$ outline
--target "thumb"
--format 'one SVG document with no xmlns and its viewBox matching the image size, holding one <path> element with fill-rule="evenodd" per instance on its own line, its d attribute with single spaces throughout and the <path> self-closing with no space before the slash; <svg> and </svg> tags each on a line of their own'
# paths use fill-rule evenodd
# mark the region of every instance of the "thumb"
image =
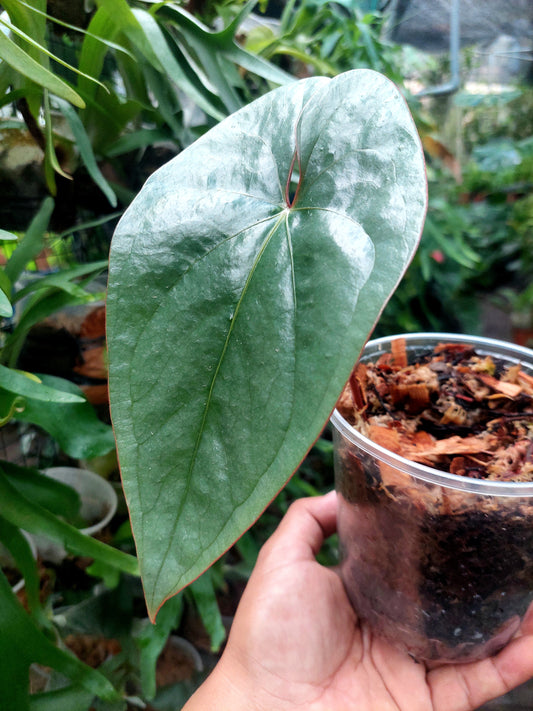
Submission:
<svg viewBox="0 0 533 711">
<path fill-rule="evenodd" d="M 325 539 L 336 532 L 337 506 L 337 496 L 334 490 L 323 496 L 313 497 L 296 500 L 290 507 L 270 540 L 271 546 L 279 553 L 279 549 L 283 548 L 284 559 L 289 562 L 314 559 L 318 553 Z"/>
</svg>

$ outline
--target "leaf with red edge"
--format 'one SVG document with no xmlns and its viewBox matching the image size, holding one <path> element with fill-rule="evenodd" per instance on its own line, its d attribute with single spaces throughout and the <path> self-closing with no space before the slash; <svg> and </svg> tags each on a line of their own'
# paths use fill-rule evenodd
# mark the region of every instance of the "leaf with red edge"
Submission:
<svg viewBox="0 0 533 711">
<path fill-rule="evenodd" d="M 426 185 L 423 155 L 416 129 L 402 96 L 391 82 L 376 72 L 358 69 L 332 79 L 310 78 L 275 90 L 224 120 L 156 173 L 147 182 L 118 225 L 111 248 L 107 319 L 112 413 L 125 492 L 129 506 L 148 606 L 152 617 L 164 600 L 195 579 L 247 529 L 286 482 L 319 434 L 375 322 L 416 249 L 426 210 Z"/>
</svg>

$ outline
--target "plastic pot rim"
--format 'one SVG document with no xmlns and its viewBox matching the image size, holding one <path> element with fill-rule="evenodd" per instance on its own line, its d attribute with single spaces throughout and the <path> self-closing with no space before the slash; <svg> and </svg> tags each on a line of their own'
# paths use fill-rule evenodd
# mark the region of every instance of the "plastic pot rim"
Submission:
<svg viewBox="0 0 533 711">
<path fill-rule="evenodd" d="M 107 509 L 104 516 L 89 526 L 79 529 L 81 533 L 91 536 L 106 526 L 111 520 L 116 512 L 118 502 L 116 493 L 110 483 L 101 476 L 90 470 L 78 467 L 60 466 L 55 467 L 51 467 L 41 470 L 43 474 L 70 486 L 76 490 L 82 499 L 86 496 L 76 485 L 77 481 L 82 479 L 89 483 L 93 497 L 101 501 L 107 505 Z"/>
<path fill-rule="evenodd" d="M 335 408 L 330 419 L 334 428 L 347 439 L 366 453 L 406 474 L 423 481 L 451 489 L 459 490 L 485 496 L 512 497 L 533 497 L 533 482 L 508 482 L 483 480 L 444 472 L 407 459 L 373 442 L 350 425 Z M 494 355 L 516 363 L 526 363 L 533 372 L 533 350 L 497 339 L 459 334 L 437 333 L 406 333 L 374 339 L 367 343 L 360 357 L 382 351 L 387 352 L 386 346 L 398 338 L 405 338 L 407 346 L 411 347 L 428 345 L 428 341 L 440 342 L 464 343 L 473 345 L 481 355 Z"/>
</svg>

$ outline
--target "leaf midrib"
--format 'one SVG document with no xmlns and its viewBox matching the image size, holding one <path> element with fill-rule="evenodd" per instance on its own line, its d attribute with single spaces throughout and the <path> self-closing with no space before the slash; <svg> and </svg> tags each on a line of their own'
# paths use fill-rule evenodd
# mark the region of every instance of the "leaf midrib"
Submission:
<svg viewBox="0 0 533 711">
<path fill-rule="evenodd" d="M 229 235 L 199 256 L 193 261 L 189 265 L 179 276 L 174 286 L 185 278 L 189 273 L 193 269 L 205 259 L 228 242 L 238 237 L 253 228 L 257 226 L 275 219 L 276 215 L 271 215 L 251 225 L 248 225 L 234 234 Z M 140 337 L 141 333 L 132 348 L 131 353 L 130 362 L 134 362 L 138 348 L 140 347 Z M 147 320 L 152 320 L 158 312 L 158 311 L 166 305 L 161 301 L 154 305 L 155 307 Z M 133 403 L 137 401 L 133 394 L 132 389 L 135 380 L 131 379 L 129 383 L 129 402 Z M 127 257 L 124 262 L 127 263 Z M 170 354 L 169 359 L 173 356 Z"/>
<path fill-rule="evenodd" d="M 170 551 L 175 533 L 188 496 L 194 468 L 196 464 L 196 459 L 203 437 L 213 392 L 234 328 L 241 306 L 261 259 L 267 247 L 286 215 L 288 209 L 284 209 L 278 217 L 275 223 L 263 242 L 251 268 L 236 306 L 220 356 L 212 377 L 206 402 L 204 409 L 200 426 L 188 468 L 185 487 L 172 527 L 165 552 L 162 557 L 162 563 L 157 573 L 152 588 L 153 593 L 157 590 L 164 563 Z"/>
</svg>

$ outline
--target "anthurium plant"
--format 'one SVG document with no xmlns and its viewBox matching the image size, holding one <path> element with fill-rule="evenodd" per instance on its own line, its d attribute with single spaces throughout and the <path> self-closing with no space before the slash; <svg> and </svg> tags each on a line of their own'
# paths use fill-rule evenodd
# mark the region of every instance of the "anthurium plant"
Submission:
<svg viewBox="0 0 533 711">
<path fill-rule="evenodd" d="M 402 95 L 388 79 L 372 70 L 354 70 L 331 79 L 312 77 L 278 88 L 231 115 L 151 176 L 118 225 L 111 248 L 107 315 L 111 406 L 125 493 L 129 507 L 148 608 L 153 618 L 164 601 L 196 578 L 252 524 L 290 477 L 320 433 L 371 330 L 414 254 L 424 221 L 427 194 L 423 155 L 416 129 Z"/>
</svg>

